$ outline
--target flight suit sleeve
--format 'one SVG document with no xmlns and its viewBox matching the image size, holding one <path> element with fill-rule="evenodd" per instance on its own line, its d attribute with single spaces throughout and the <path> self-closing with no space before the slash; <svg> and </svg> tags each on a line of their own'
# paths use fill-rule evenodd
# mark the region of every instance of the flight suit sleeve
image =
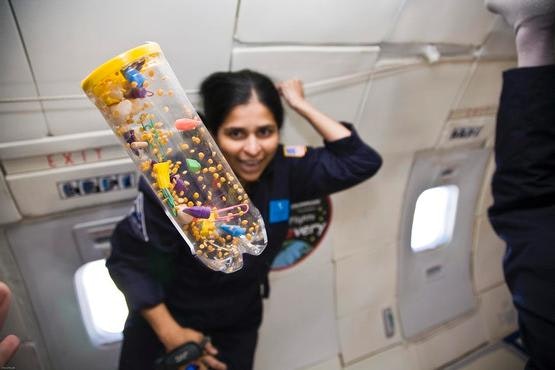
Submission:
<svg viewBox="0 0 555 370">
<path fill-rule="evenodd" d="M 377 152 L 361 140 L 358 134 L 350 124 L 343 123 L 351 132 L 350 136 L 331 142 L 325 141 L 323 147 L 315 148 L 308 148 L 305 155 L 300 158 L 291 158 L 290 177 L 290 193 L 292 202 L 313 199 L 349 188 L 371 177 L 378 171 L 382 164 L 382 158 Z"/>
<path fill-rule="evenodd" d="M 540 67 L 514 69 L 504 73 L 504 83 L 497 120 L 495 151 L 496 167 L 492 182 L 493 204 L 489 210 L 490 221 L 497 234 L 506 242 L 507 248 L 503 263 L 505 278 L 512 295 L 515 306 L 518 310 L 522 337 L 537 367 L 542 369 L 555 368 L 555 269 L 555 65 Z"/>
<path fill-rule="evenodd" d="M 117 226 L 111 238 L 112 252 L 106 264 L 110 274 L 116 285 L 124 294 L 130 311 L 136 311 L 153 306 L 165 300 L 165 288 L 171 279 L 174 270 L 173 263 L 178 248 L 183 247 L 182 243 L 185 243 L 168 219 L 154 194 L 147 185 L 145 180 L 141 178 L 139 186 L 139 192 L 131 211 Z"/>
</svg>

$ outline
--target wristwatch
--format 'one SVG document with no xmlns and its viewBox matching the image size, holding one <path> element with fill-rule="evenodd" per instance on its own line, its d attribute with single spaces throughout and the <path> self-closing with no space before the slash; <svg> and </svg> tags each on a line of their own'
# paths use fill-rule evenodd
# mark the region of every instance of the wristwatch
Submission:
<svg viewBox="0 0 555 370">
<path fill-rule="evenodd" d="M 173 370 L 184 364 L 188 364 L 196 360 L 202 356 L 204 352 L 204 348 L 210 340 L 210 338 L 206 336 L 201 340 L 200 344 L 196 342 L 192 341 L 187 342 L 181 345 L 170 352 L 158 358 L 155 362 L 155 366 L 156 370 Z"/>
</svg>

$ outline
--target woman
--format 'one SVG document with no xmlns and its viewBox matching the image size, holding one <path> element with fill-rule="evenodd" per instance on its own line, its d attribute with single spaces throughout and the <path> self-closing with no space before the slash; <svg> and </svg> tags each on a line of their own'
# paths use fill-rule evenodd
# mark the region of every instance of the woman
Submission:
<svg viewBox="0 0 555 370">
<path fill-rule="evenodd" d="M 361 141 L 351 125 L 339 123 L 318 111 L 305 100 L 301 82 L 297 80 L 283 82 L 277 87 L 265 76 L 249 70 L 236 72 L 222 72 L 211 75 L 201 85 L 206 124 L 233 170 L 241 181 L 255 206 L 259 209 L 266 225 L 269 244 L 260 256 L 244 255 L 244 268 L 230 275 L 211 271 L 195 259 L 163 212 L 158 200 L 145 181 L 141 180 L 135 210 L 117 226 L 112 239 L 112 254 L 106 263 L 112 277 L 126 297 L 130 311 L 126 324 L 119 370 L 151 369 L 154 359 L 164 351 L 168 352 L 189 341 L 200 343 L 205 335 L 212 339 L 204 348 L 204 354 L 197 363 L 214 369 L 249 370 L 252 366 L 258 331 L 262 318 L 262 298 L 268 294 L 267 277 L 271 263 L 285 239 L 288 223 L 289 203 L 315 198 L 348 188 L 372 176 L 381 167 L 381 158 L 376 152 Z M 301 147 L 287 148 L 279 144 L 283 114 L 280 93 L 290 107 L 300 114 L 315 128 L 325 141 L 324 147 L 314 149 Z"/>
</svg>

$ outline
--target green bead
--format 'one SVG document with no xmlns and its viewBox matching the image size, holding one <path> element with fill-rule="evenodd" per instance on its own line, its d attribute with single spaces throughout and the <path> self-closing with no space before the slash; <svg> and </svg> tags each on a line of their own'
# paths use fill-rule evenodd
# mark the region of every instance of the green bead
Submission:
<svg viewBox="0 0 555 370">
<path fill-rule="evenodd" d="M 191 171 L 191 172 L 196 173 L 200 172 L 201 168 L 201 164 L 197 161 L 193 159 L 186 159 L 187 168 Z"/>
</svg>

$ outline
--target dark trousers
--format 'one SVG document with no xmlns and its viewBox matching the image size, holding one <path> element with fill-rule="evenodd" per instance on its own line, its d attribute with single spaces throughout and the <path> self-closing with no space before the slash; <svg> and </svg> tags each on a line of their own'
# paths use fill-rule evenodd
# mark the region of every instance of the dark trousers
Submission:
<svg viewBox="0 0 555 370">
<path fill-rule="evenodd" d="M 520 334 L 524 345 L 530 355 L 530 359 L 526 365 L 525 370 L 548 370 L 555 369 L 555 324 L 548 321 L 541 317 L 537 317 L 535 314 L 523 309 L 519 309 L 519 322 Z"/>
<path fill-rule="evenodd" d="M 124 337 L 120 357 L 119 370 L 154 370 L 154 360 L 164 353 L 164 347 L 148 324 L 144 324 L 136 324 L 127 326 L 124 330 Z M 217 358 L 228 365 L 228 370 L 252 370 L 254 357 L 258 334 L 258 328 L 249 330 L 219 331 L 204 332 L 210 336 L 213 344 L 219 351 Z"/>
</svg>

